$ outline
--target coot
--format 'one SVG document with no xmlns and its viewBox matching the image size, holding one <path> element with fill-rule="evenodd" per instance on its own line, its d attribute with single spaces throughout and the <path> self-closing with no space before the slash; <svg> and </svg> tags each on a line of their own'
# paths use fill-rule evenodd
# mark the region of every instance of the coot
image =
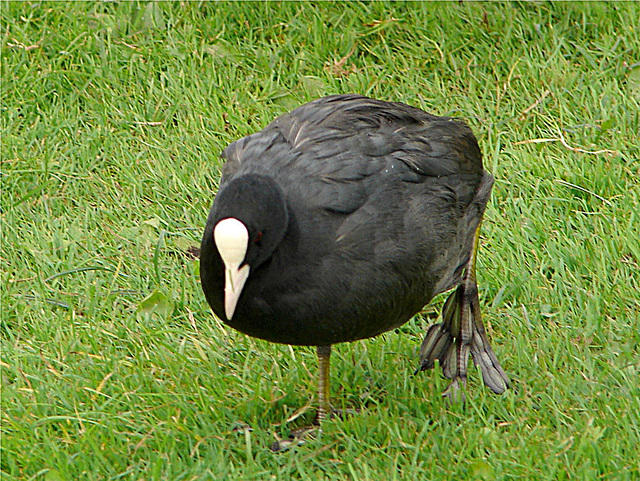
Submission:
<svg viewBox="0 0 640 481">
<path fill-rule="evenodd" d="M 216 315 L 229 326 L 248 335 L 278 343 L 317 346 L 320 368 L 318 423 L 329 414 L 329 358 L 332 344 L 372 337 L 404 324 L 437 294 L 455 288 L 443 307 L 443 322 L 430 327 L 420 350 L 420 370 L 431 368 L 438 359 L 446 376 L 454 381 L 444 394 L 454 394 L 466 379 L 469 352 L 480 369 L 486 385 L 499 394 L 510 384 L 490 345 L 481 320 L 474 266 L 480 225 L 494 179 L 483 169 L 481 153 L 472 131 L 462 121 L 436 116 L 398 102 L 386 102 L 352 94 L 329 96 L 312 101 L 273 121 L 264 130 L 231 143 L 222 154 L 225 162 L 220 187 L 208 217 L 201 245 L 200 276 L 206 298 Z"/>
</svg>

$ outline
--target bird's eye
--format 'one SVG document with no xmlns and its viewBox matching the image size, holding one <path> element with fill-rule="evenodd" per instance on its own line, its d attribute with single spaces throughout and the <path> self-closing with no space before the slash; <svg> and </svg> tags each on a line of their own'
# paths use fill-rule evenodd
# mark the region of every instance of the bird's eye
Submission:
<svg viewBox="0 0 640 481">
<path fill-rule="evenodd" d="M 264 232 L 260 231 L 253 240 L 253 241 L 255 244 L 259 244 L 262 239 L 263 235 L 263 233 Z"/>
</svg>

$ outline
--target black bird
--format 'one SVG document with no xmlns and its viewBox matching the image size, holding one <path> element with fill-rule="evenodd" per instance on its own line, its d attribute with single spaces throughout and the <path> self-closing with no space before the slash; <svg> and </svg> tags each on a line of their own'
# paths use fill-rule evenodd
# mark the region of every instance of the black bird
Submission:
<svg viewBox="0 0 640 481">
<path fill-rule="evenodd" d="M 222 181 L 209 215 L 201 245 L 200 273 L 203 292 L 216 315 L 227 324 L 245 334 L 278 343 L 317 346 L 320 367 L 318 424 L 330 413 L 329 390 L 329 358 L 332 344 L 372 337 L 404 324 L 437 294 L 455 288 L 443 307 L 443 322 L 430 327 L 421 348 L 419 370 L 431 369 L 438 358 L 446 377 L 454 381 L 444 394 L 453 395 L 466 381 L 469 352 L 480 369 L 486 386 L 501 394 L 510 384 L 489 343 L 481 319 L 475 273 L 475 264 L 480 224 L 494 179 L 483 169 L 480 149 L 470 128 L 459 120 L 435 116 L 399 102 L 385 102 L 357 95 L 336 95 L 314 100 L 273 121 L 264 130 L 234 142 L 225 149 Z"/>
</svg>

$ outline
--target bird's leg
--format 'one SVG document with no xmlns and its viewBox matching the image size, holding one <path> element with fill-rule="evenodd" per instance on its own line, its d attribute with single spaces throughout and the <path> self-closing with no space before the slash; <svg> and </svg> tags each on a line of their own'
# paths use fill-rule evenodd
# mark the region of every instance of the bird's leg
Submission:
<svg viewBox="0 0 640 481">
<path fill-rule="evenodd" d="M 442 312 L 442 323 L 430 327 L 420 349 L 420 366 L 418 370 L 426 370 L 434 367 L 434 361 L 438 359 L 447 378 L 452 379 L 452 384 L 444 391 L 443 396 L 456 399 L 460 389 L 466 385 L 468 357 L 470 352 L 476 365 L 480 367 L 484 382 L 492 391 L 499 394 L 505 391 L 509 384 L 509 380 L 490 345 L 481 317 L 475 271 L 476 257 L 479 239 L 480 224 L 476 230 L 471 254 L 461 283 L 447 299 Z"/>
<path fill-rule="evenodd" d="M 318 346 L 317 353 L 319 364 L 318 397 L 318 401 L 319 405 L 316 417 L 315 424 L 320 425 L 327 417 L 331 415 L 332 410 L 330 402 L 330 365 L 331 345 L 326 346 Z"/>
<path fill-rule="evenodd" d="M 330 402 L 330 365 L 331 345 L 317 347 L 317 353 L 319 365 L 318 392 L 318 410 L 313 424 L 292 430 L 288 439 L 280 439 L 274 442 L 271 446 L 271 450 L 277 452 L 286 450 L 294 446 L 302 444 L 308 436 L 312 436 L 321 431 L 321 425 L 323 421 L 331 416 L 333 411 Z"/>
</svg>

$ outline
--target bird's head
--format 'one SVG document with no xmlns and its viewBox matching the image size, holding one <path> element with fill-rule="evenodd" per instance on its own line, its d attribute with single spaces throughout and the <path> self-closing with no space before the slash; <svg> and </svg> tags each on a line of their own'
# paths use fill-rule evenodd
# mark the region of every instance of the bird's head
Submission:
<svg viewBox="0 0 640 481">
<path fill-rule="evenodd" d="M 214 255 L 213 250 L 217 251 L 224 267 L 224 314 L 227 320 L 232 319 L 242 292 L 252 272 L 270 258 L 284 237 L 288 223 L 288 211 L 283 193 L 277 184 L 269 177 L 257 175 L 244 175 L 234 179 L 219 192 L 210 213 L 202 245 L 202 254 L 201 271 L 209 266 L 204 257 Z M 203 280 L 208 278 L 205 272 L 200 272 Z"/>
</svg>

